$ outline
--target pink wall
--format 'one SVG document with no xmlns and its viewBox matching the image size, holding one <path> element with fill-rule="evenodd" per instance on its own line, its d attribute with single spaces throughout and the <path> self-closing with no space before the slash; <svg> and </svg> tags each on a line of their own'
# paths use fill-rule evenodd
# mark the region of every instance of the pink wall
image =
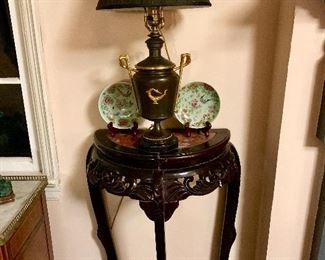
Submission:
<svg viewBox="0 0 325 260">
<path fill-rule="evenodd" d="M 117 58 L 120 54 L 128 53 L 133 63 L 145 57 L 146 53 L 143 42 L 147 33 L 142 24 L 142 15 L 136 13 L 100 12 L 95 10 L 96 0 L 52 1 L 41 0 L 39 4 L 44 51 L 50 97 L 58 148 L 62 192 L 60 200 L 49 202 L 49 211 L 52 230 L 55 258 L 59 260 L 82 259 L 105 259 L 102 250 L 95 236 L 95 225 L 87 191 L 84 166 L 86 153 L 91 143 L 94 130 L 105 126 L 97 110 L 97 98 L 104 87 L 128 76 L 118 65 Z M 213 126 L 232 130 L 232 141 L 237 147 L 241 157 L 243 170 L 242 184 L 237 221 L 238 237 L 232 250 L 231 259 L 254 259 L 258 237 L 268 226 L 259 225 L 264 201 L 271 196 L 261 196 L 265 185 L 264 166 L 267 145 L 270 100 L 275 62 L 277 37 L 279 29 L 279 1 L 237 1 L 215 0 L 211 9 L 187 10 L 168 13 L 165 33 L 173 60 L 178 63 L 180 52 L 192 52 L 193 62 L 185 71 L 183 83 L 197 80 L 206 81 L 215 87 L 221 96 L 222 106 L 220 114 Z M 213 259 L 216 253 L 212 248 L 212 237 L 220 225 L 221 208 L 218 204 L 219 192 L 215 192 L 209 196 L 189 199 L 181 204 L 171 221 L 167 223 L 167 245 L 169 259 Z M 153 224 L 147 220 L 135 201 L 124 199 L 113 228 L 119 259 L 154 259 Z M 281 209 L 282 192 L 278 193 L 276 188 L 274 196 L 277 206 L 273 207 L 269 248 L 270 255 L 275 256 L 279 245 L 274 242 L 279 240 L 272 228 L 282 221 L 275 216 Z M 300 224 L 305 224 L 310 187 L 310 181 L 304 207 L 298 212 L 301 217 Z M 307 158 L 308 171 L 312 171 L 316 152 L 312 151 Z M 293 260 L 296 255 L 289 251 L 282 255 Z M 303 182 L 298 181 L 297 192 L 304 190 Z M 119 199 L 113 198 L 112 215 Z M 300 242 L 305 228 L 301 228 L 297 237 Z M 293 129 L 287 128 L 283 135 L 289 136 Z M 293 113 L 297 112 L 286 106 L 284 112 Z M 309 63 L 312 71 L 315 65 L 314 60 Z M 310 80 L 301 89 L 309 88 Z M 289 86 L 294 86 L 296 82 L 292 81 Z M 314 54 L 311 59 L 316 58 L 318 53 Z M 301 66 L 307 65 L 300 60 Z M 287 93 L 293 99 L 292 92 Z M 301 32 L 296 33 L 302 38 Z M 310 41 L 305 44 L 310 47 Z"/>
</svg>

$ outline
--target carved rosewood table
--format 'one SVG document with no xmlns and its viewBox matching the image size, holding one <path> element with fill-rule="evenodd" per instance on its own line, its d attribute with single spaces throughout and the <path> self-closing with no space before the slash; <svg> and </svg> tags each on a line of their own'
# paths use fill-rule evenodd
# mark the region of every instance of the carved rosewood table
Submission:
<svg viewBox="0 0 325 260">
<path fill-rule="evenodd" d="M 107 217 L 101 190 L 104 189 L 110 193 L 122 196 L 128 196 L 139 201 L 140 206 L 151 220 L 155 222 L 157 260 L 166 260 L 165 239 L 165 222 L 169 220 L 178 206 L 180 201 L 185 199 L 192 195 L 197 196 L 205 195 L 227 184 L 226 205 L 220 255 L 220 259 L 228 259 L 230 249 L 236 237 L 235 222 L 240 183 L 240 164 L 238 155 L 233 145 L 229 142 L 230 132 L 226 129 L 210 130 L 210 137 L 197 133 L 192 133 L 190 137 L 186 137 L 181 133 L 174 132 L 179 140 L 179 148 L 173 152 L 162 154 L 158 153 L 152 154 L 144 153 L 136 149 L 137 137 L 129 134 L 118 133 L 112 137 L 107 130 L 97 130 L 94 137 L 94 144 L 89 151 L 87 158 L 87 177 L 91 199 L 98 226 L 97 234 L 105 248 L 109 260 L 117 259 L 110 231 L 107 222 Z"/>
</svg>

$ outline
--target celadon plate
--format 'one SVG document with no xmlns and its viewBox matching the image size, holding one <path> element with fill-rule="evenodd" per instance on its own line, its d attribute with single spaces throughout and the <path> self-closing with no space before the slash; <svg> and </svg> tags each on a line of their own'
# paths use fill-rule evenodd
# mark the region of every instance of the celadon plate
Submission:
<svg viewBox="0 0 325 260">
<path fill-rule="evenodd" d="M 131 83 L 125 82 L 118 82 L 104 89 L 100 95 L 98 102 L 98 106 L 99 110 L 101 116 L 107 124 L 112 122 L 114 127 L 118 129 L 128 129 L 133 127 L 133 123 L 138 121 L 139 117 L 135 96 L 134 96 Z"/>
<path fill-rule="evenodd" d="M 175 116 L 183 125 L 188 124 L 190 128 L 198 129 L 206 127 L 206 122 L 212 122 L 217 116 L 219 112 L 220 108 L 220 99 L 218 94 L 214 88 L 208 84 L 203 82 L 193 82 L 186 85 L 180 89 L 177 100 L 175 108 Z"/>
</svg>

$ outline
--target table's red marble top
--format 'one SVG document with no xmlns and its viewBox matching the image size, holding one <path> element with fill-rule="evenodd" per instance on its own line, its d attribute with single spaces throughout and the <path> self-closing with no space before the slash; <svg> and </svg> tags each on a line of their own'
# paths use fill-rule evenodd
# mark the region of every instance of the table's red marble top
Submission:
<svg viewBox="0 0 325 260">
<path fill-rule="evenodd" d="M 180 132 L 176 132 L 174 133 L 177 138 L 178 138 L 179 144 L 179 148 L 184 148 L 201 144 L 209 140 L 214 137 L 216 133 L 211 131 L 209 137 L 206 137 L 203 133 L 199 133 L 193 132 L 190 137 L 185 136 L 185 134 Z M 111 136 L 108 132 L 108 138 L 115 143 L 129 148 L 136 148 L 140 135 L 134 136 L 130 134 L 120 133 L 118 133 L 113 136 Z"/>
</svg>

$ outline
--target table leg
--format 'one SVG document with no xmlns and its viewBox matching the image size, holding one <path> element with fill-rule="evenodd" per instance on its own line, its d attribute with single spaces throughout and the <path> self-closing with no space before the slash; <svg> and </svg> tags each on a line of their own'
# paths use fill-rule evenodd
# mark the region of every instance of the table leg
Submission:
<svg viewBox="0 0 325 260">
<path fill-rule="evenodd" d="M 166 251 L 165 230 L 165 222 L 170 218 L 172 214 L 178 206 L 178 202 L 170 203 L 169 204 L 152 202 L 141 202 L 140 200 L 140 206 L 144 211 L 149 219 L 155 222 L 155 238 L 156 246 L 157 260 L 166 260 Z M 167 217 L 169 218 L 166 218 L 166 212 L 168 213 Z"/>
<path fill-rule="evenodd" d="M 163 219 L 159 219 L 155 221 L 155 232 L 156 244 L 157 260 L 166 260 L 166 253 L 165 234 L 165 222 Z"/>
<path fill-rule="evenodd" d="M 108 260 L 117 260 L 116 252 L 115 249 L 109 226 L 107 222 L 107 214 L 105 208 L 105 203 L 102 194 L 101 190 L 97 185 L 93 185 L 90 181 L 87 174 L 87 181 L 92 205 L 95 215 L 98 227 L 97 230 L 97 236 L 100 240 L 105 249 L 107 257 Z M 88 165 L 89 154 L 88 155 L 87 159 L 87 163 Z"/>
<path fill-rule="evenodd" d="M 107 259 L 110 260 L 117 260 L 117 258 L 114 245 L 109 226 L 107 222 L 107 218 L 106 211 L 104 206 L 104 202 L 101 191 L 99 188 L 93 185 L 88 181 L 89 192 L 90 194 L 92 204 L 96 219 L 98 227 L 97 232 L 97 236 L 100 240 L 105 249 L 107 255 Z"/>
<path fill-rule="evenodd" d="M 235 240 L 237 234 L 235 227 L 235 221 L 238 203 L 240 184 L 240 174 L 241 174 L 239 158 L 236 151 L 234 147 L 232 147 L 233 152 L 236 158 L 236 166 L 231 174 L 227 189 L 226 202 L 226 207 L 225 211 L 223 228 L 221 249 L 220 256 L 220 260 L 228 260 L 231 248 Z"/>
</svg>

